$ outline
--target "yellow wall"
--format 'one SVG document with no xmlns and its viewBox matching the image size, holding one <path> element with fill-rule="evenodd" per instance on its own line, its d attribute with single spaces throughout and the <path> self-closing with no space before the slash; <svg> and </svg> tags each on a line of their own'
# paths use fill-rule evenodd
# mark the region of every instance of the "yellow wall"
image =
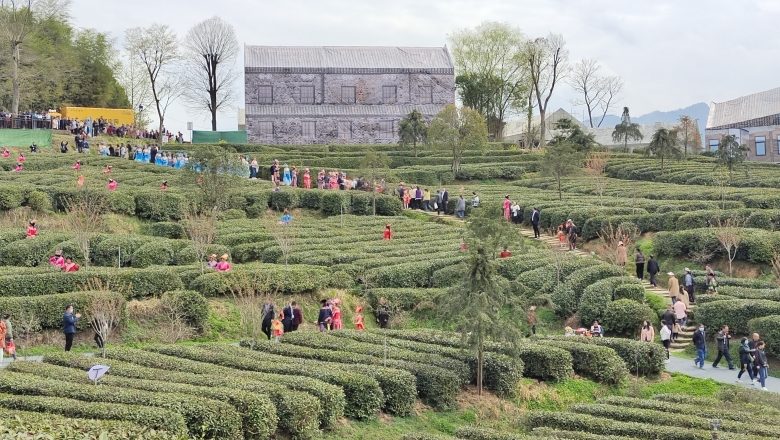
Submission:
<svg viewBox="0 0 780 440">
<path fill-rule="evenodd" d="M 77 119 L 83 121 L 90 117 L 94 120 L 101 118 L 118 125 L 132 125 L 134 122 L 134 113 L 132 109 L 91 108 L 83 107 L 61 107 L 60 112 L 65 119 Z"/>
</svg>

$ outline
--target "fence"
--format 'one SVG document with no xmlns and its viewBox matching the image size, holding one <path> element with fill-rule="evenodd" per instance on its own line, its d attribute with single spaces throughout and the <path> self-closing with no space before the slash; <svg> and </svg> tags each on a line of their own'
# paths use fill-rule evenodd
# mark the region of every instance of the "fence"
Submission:
<svg viewBox="0 0 780 440">
<path fill-rule="evenodd" d="M 51 129 L 51 120 L 35 118 L 28 116 L 21 116 L 13 117 L 7 116 L 5 117 L 0 117 L 0 129 Z"/>
</svg>

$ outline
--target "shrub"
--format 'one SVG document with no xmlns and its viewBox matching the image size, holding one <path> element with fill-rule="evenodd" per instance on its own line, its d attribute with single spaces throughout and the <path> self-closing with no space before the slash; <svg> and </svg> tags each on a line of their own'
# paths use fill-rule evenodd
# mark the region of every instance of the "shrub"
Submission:
<svg viewBox="0 0 780 440">
<path fill-rule="evenodd" d="M 171 192 L 149 191 L 135 193 L 135 198 L 136 212 L 139 217 L 156 221 L 181 220 L 186 214 L 188 206 L 187 200 L 184 195 Z"/>
<path fill-rule="evenodd" d="M 588 338 L 584 337 L 558 336 L 547 336 L 542 339 L 561 342 L 599 345 L 610 348 L 623 360 L 631 373 L 636 374 L 652 376 L 656 375 L 664 370 L 665 360 L 666 356 L 663 347 L 659 344 L 654 344 L 628 339 L 605 337 Z"/>
<path fill-rule="evenodd" d="M 276 191 L 269 194 L 268 202 L 268 206 L 277 211 L 282 211 L 285 209 L 290 209 L 294 208 L 297 204 L 297 193 L 294 191 L 286 190 L 284 191 Z"/>
<path fill-rule="evenodd" d="M 37 190 L 33 190 L 28 194 L 26 199 L 24 203 L 28 206 L 34 211 L 39 212 L 44 212 L 52 210 L 52 203 L 51 199 L 48 194 L 42 191 Z"/>
<path fill-rule="evenodd" d="M 196 386 L 168 381 L 160 381 L 159 373 L 156 377 L 146 379 L 105 376 L 100 383 L 107 386 L 133 390 L 140 390 L 161 393 L 175 393 L 203 397 L 226 403 L 234 407 L 237 413 L 241 415 L 243 420 L 242 427 L 246 438 L 259 439 L 269 439 L 276 428 L 277 420 L 276 410 L 267 395 L 250 393 L 240 390 L 221 387 L 205 386 L 201 384 Z M 13 366 L 10 370 L 25 373 L 44 378 L 60 380 L 76 385 L 89 386 L 91 381 L 83 374 L 83 369 L 68 368 L 49 364 L 35 364 L 23 362 Z M 314 426 L 308 430 L 316 432 L 316 417 Z M 309 408 L 299 408 L 305 410 Z"/>
<path fill-rule="evenodd" d="M 422 303 L 432 303 L 439 296 L 445 292 L 445 289 L 383 288 L 377 289 L 370 289 L 366 291 L 366 296 L 372 307 L 376 309 L 379 304 L 379 300 L 383 298 L 387 301 L 387 305 L 390 309 L 392 316 L 404 311 L 412 310 Z"/>
<path fill-rule="evenodd" d="M 596 320 L 602 321 L 604 313 L 608 305 L 612 300 L 615 289 L 621 285 L 629 283 L 634 284 L 639 282 L 636 278 L 624 276 L 606 278 L 598 281 L 585 288 L 581 296 L 579 312 L 581 319 L 583 323 L 590 323 Z"/>
<path fill-rule="evenodd" d="M 198 292 L 190 290 L 175 290 L 166 292 L 162 295 L 161 300 L 162 305 L 173 311 L 189 325 L 199 331 L 203 330 L 207 322 L 209 306 L 206 298 Z"/>
<path fill-rule="evenodd" d="M 604 313 L 603 319 L 602 323 L 606 331 L 618 335 L 632 337 L 636 335 L 644 320 L 647 320 L 652 326 L 657 319 L 657 316 L 650 307 L 641 303 L 628 299 L 620 299 L 609 303 Z"/>
<path fill-rule="evenodd" d="M 75 418 L 68 418 L 52 414 L 38 413 L 5 409 L 4 419 L 0 419 L 0 436 L 6 436 L 10 438 L 32 438 L 33 434 L 37 438 L 71 438 L 75 435 L 85 439 L 97 439 L 104 435 L 110 438 L 118 438 L 144 440 L 175 440 L 179 437 L 164 431 L 157 431 L 131 422 L 94 420 Z"/>
<path fill-rule="evenodd" d="M 35 267 L 39 265 L 48 264 L 48 257 L 53 254 L 55 245 L 71 238 L 64 234 L 42 234 L 33 239 L 23 239 L 7 244 L 0 249 L 0 261 L 3 265 Z"/>
<path fill-rule="evenodd" d="M 186 232 L 181 224 L 173 222 L 155 222 L 148 226 L 150 235 L 160 237 L 175 239 L 186 238 Z"/>
<path fill-rule="evenodd" d="M 632 300 L 640 303 L 644 301 L 646 292 L 643 286 L 636 284 L 624 284 L 616 287 L 613 295 L 615 300 L 624 299 Z"/>
<path fill-rule="evenodd" d="M 319 401 L 319 417 L 322 428 L 332 427 L 344 413 L 345 400 L 342 388 L 300 375 L 284 375 L 242 371 L 198 361 L 169 356 L 151 352 L 113 347 L 108 354 L 113 374 L 135 378 L 153 378 L 157 381 L 163 374 L 166 380 L 200 386 L 206 378 L 210 384 L 270 395 L 281 418 L 280 423 L 283 428 L 295 432 L 307 426 L 313 407 L 308 396 L 315 396 Z M 68 353 L 59 353 L 45 356 L 44 362 L 79 368 L 87 368 L 93 366 L 92 361 L 85 357 Z M 295 409 L 306 405 L 309 411 L 299 415 Z"/>
<path fill-rule="evenodd" d="M 489 428 L 473 427 L 470 426 L 466 427 L 462 427 L 457 429 L 455 433 L 458 439 L 473 440 L 526 440 L 529 438 L 523 435 L 497 431 Z"/>
<path fill-rule="evenodd" d="M 168 345 L 150 347 L 149 350 L 159 353 L 250 371 L 283 374 L 316 378 L 343 388 L 346 399 L 345 415 L 357 419 L 364 419 L 374 417 L 384 399 L 382 391 L 377 380 L 365 374 L 355 372 L 353 366 L 339 369 L 338 364 L 328 363 L 318 363 L 310 360 L 304 361 L 289 357 L 275 356 L 268 353 L 253 352 L 242 348 L 220 345 L 218 350 L 203 348 Z M 285 344 L 275 344 L 281 347 Z"/>
<path fill-rule="evenodd" d="M 696 309 L 696 320 L 711 329 L 718 329 L 723 325 L 728 325 L 734 334 L 746 334 L 750 331 L 748 323 L 751 319 L 780 314 L 780 302 L 764 300 L 751 300 L 733 299 L 733 300 L 709 302 L 699 305 Z"/>
<path fill-rule="evenodd" d="M 780 357 L 780 314 L 751 319 L 748 322 L 748 328 L 751 333 L 759 333 L 764 341 L 768 341 L 766 347 L 766 351 L 770 354 L 776 357 Z"/>
<path fill-rule="evenodd" d="M 324 192 L 320 190 L 307 190 L 305 191 L 300 191 L 298 194 L 298 203 L 299 207 L 309 209 L 315 210 L 319 210 L 321 206 L 321 202 L 322 196 Z"/>
<path fill-rule="evenodd" d="M 614 384 L 618 384 L 624 381 L 628 376 L 628 370 L 623 359 L 619 357 L 615 351 L 607 347 L 597 346 L 589 344 L 573 344 L 562 341 L 548 341 L 547 344 L 564 349 L 572 355 L 574 372 L 580 375 L 589 378 L 601 383 Z"/>
<path fill-rule="evenodd" d="M 108 296 L 123 297 L 119 293 L 96 292 L 72 292 L 68 293 L 34 296 L 6 297 L 0 296 L 0 313 L 10 313 L 15 319 L 32 319 L 34 323 L 42 329 L 62 329 L 62 314 L 67 305 L 72 304 L 76 310 L 84 311 L 89 309 L 91 305 L 96 299 Z M 85 319 L 78 323 L 81 329 L 89 324 Z"/>
<path fill-rule="evenodd" d="M 555 309 L 559 316 L 567 317 L 577 312 L 579 308 L 580 296 L 584 289 L 593 283 L 602 279 L 612 276 L 619 276 L 624 274 L 624 270 L 615 266 L 603 264 L 577 269 L 570 273 L 563 283 L 552 291 L 551 299 L 555 305 Z"/>
<path fill-rule="evenodd" d="M 298 265 L 247 264 L 249 265 L 235 265 L 232 271 L 227 273 L 209 272 L 199 276 L 191 282 L 189 288 L 197 291 L 208 297 L 228 295 L 241 289 L 251 288 L 257 293 L 271 293 L 286 294 L 310 292 L 330 285 L 330 275 L 325 269 L 313 266 Z"/>
<path fill-rule="evenodd" d="M 138 268 L 142 268 L 155 265 L 170 265 L 175 263 L 175 252 L 171 242 L 167 240 L 156 240 L 145 244 L 136 249 L 132 256 L 132 265 Z"/>
<path fill-rule="evenodd" d="M 350 200 L 349 195 L 341 191 L 328 191 L 323 194 L 321 200 L 321 209 L 322 213 L 329 216 L 334 215 L 346 214 L 350 213 Z"/>
<path fill-rule="evenodd" d="M 133 262 L 133 257 L 136 251 L 146 244 L 156 242 L 153 238 L 144 236 L 128 235 L 112 235 L 110 236 L 102 236 L 97 239 L 91 250 L 91 258 L 94 263 L 99 266 L 109 266 L 113 267 L 122 266 L 130 266 Z"/>
<path fill-rule="evenodd" d="M 112 192 L 107 195 L 107 201 L 109 210 L 114 213 L 123 215 L 132 216 L 136 214 L 136 205 L 135 198 L 132 194 L 125 192 Z"/>
<path fill-rule="evenodd" d="M 0 186 L 0 210 L 8 210 L 20 207 L 24 199 L 23 193 L 20 186 L 7 184 Z"/>
<path fill-rule="evenodd" d="M 457 285 L 462 281 L 465 271 L 465 266 L 458 264 L 456 265 L 448 266 L 433 272 L 430 283 L 431 287 L 438 288 L 451 287 Z"/>
<path fill-rule="evenodd" d="M 247 214 L 244 210 L 236 209 L 228 209 L 224 211 L 218 213 L 218 220 L 228 220 L 243 219 L 247 218 Z"/>
<path fill-rule="evenodd" d="M 5 372 L 0 378 L 0 390 L 11 393 L 73 398 L 90 401 L 151 406 L 169 409 L 179 413 L 185 418 L 190 434 L 194 436 L 217 439 L 241 439 L 241 417 L 232 407 L 219 401 L 183 394 L 159 393 L 106 386 L 97 387 L 91 386 L 75 387 L 71 384 L 57 380 L 38 378 L 30 375 L 11 372 Z"/>
<path fill-rule="evenodd" d="M 377 215 L 388 216 L 393 216 L 400 215 L 403 209 L 402 203 L 399 198 L 387 195 L 377 195 L 376 204 L 376 211 Z"/>
<path fill-rule="evenodd" d="M 55 414 L 71 418 L 77 418 L 101 420 L 115 420 L 131 422 L 152 429 L 165 431 L 177 436 L 184 436 L 187 432 L 187 428 L 184 418 L 178 412 L 162 408 L 136 405 L 96 402 L 71 399 L 62 397 L 26 396 L 0 393 L 0 407 L 11 409 L 42 413 Z M 72 435 L 71 431 L 66 435 Z"/>
</svg>

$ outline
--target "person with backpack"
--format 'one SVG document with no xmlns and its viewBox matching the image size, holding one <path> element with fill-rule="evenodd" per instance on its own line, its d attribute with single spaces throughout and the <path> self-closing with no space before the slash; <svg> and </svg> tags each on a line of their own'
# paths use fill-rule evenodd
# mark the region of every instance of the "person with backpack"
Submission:
<svg viewBox="0 0 780 440">
<path fill-rule="evenodd" d="M 748 338 L 743 337 L 740 342 L 739 352 L 741 368 L 738 374 L 736 382 L 741 384 L 741 376 L 747 371 L 749 377 L 751 381 L 751 385 L 755 385 L 756 381 L 753 371 L 754 354 L 756 350 L 750 347 L 748 342 Z"/>
</svg>

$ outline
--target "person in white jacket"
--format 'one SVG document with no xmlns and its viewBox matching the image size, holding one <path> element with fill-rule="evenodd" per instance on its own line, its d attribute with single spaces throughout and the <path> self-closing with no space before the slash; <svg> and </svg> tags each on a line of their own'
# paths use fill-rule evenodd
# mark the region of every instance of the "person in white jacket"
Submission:
<svg viewBox="0 0 780 440">
<path fill-rule="evenodd" d="M 666 351 L 666 355 L 667 357 L 666 362 L 669 362 L 670 354 L 669 350 L 670 348 L 672 331 L 667 324 L 663 324 L 659 332 L 661 341 Z"/>
</svg>

